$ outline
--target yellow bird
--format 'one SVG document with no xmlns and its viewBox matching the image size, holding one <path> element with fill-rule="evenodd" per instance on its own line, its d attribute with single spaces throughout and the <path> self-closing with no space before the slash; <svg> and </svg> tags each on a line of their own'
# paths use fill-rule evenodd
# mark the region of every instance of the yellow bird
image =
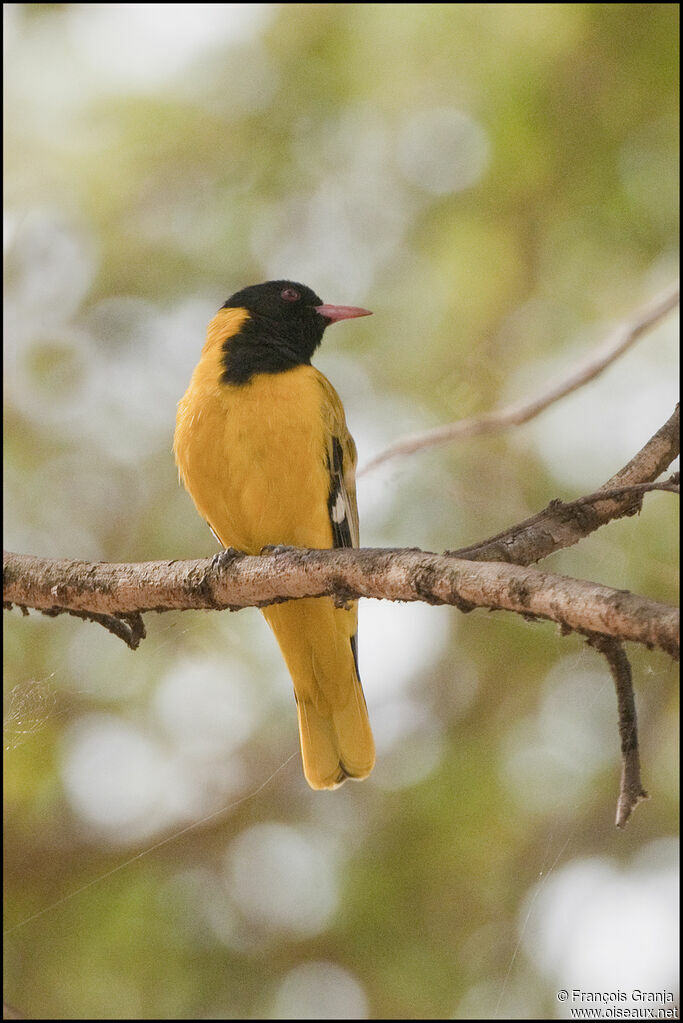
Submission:
<svg viewBox="0 0 683 1023">
<path fill-rule="evenodd" d="M 356 448 L 346 424 L 342 402 L 330 382 L 309 362 L 328 325 L 337 321 L 371 314 L 362 308 L 326 305 L 311 289 L 291 281 L 274 281 L 245 288 L 230 297 L 208 326 L 206 343 L 187 390 L 178 406 L 174 452 L 181 480 L 221 545 L 258 555 L 265 546 L 281 544 L 322 549 L 359 545 L 355 487 Z M 292 678 L 297 706 L 303 766 L 308 784 L 315 789 L 334 789 L 348 778 L 364 779 L 374 767 L 375 748 L 358 671 L 357 650 L 357 604 L 339 609 L 330 598 L 307 598 L 265 607 L 262 612 L 275 635 Z"/>
</svg>

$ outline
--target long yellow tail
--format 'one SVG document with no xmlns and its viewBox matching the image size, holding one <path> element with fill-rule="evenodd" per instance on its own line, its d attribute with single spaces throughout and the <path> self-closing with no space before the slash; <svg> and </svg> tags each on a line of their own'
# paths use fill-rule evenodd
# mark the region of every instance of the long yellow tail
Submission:
<svg viewBox="0 0 683 1023">
<path fill-rule="evenodd" d="M 297 704 L 302 757 L 305 777 L 313 789 L 334 789 L 348 778 L 363 779 L 371 772 L 375 761 L 375 749 L 362 687 L 357 672 L 350 638 L 355 634 L 357 617 L 355 605 L 349 610 L 335 607 L 331 598 L 307 598 L 264 608 L 264 616 L 273 630 L 292 677 Z"/>
</svg>

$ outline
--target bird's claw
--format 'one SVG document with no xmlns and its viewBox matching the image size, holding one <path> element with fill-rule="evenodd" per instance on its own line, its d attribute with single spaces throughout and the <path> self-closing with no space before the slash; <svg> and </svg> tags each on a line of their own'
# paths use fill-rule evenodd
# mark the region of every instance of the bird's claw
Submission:
<svg viewBox="0 0 683 1023">
<path fill-rule="evenodd" d="M 239 551 L 232 547 L 224 549 L 213 556 L 211 560 L 211 569 L 218 570 L 226 569 L 231 566 L 234 562 L 243 556 L 243 552 Z"/>
</svg>

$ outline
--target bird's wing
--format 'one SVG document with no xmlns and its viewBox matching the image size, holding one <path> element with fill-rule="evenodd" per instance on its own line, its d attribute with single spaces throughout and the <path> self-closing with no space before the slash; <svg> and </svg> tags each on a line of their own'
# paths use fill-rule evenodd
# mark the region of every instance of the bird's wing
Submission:
<svg viewBox="0 0 683 1023">
<path fill-rule="evenodd" d="M 356 497 L 355 472 L 357 458 L 356 447 L 347 427 L 343 407 L 338 395 L 327 379 L 320 374 L 320 381 L 323 391 L 323 413 L 326 441 L 326 455 L 329 478 L 328 511 L 332 528 L 334 547 L 357 547 L 359 543 L 359 527 Z"/>
</svg>

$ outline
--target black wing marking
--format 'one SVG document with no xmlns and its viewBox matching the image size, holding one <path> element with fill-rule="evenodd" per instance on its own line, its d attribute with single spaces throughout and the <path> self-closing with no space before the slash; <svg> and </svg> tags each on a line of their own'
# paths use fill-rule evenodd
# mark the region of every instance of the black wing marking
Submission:
<svg viewBox="0 0 683 1023">
<path fill-rule="evenodd" d="M 351 646 L 355 665 L 356 673 L 357 678 L 360 680 L 359 666 L 358 661 L 358 636 L 357 632 L 351 637 L 350 642 Z"/>
<path fill-rule="evenodd" d="M 341 443 L 337 437 L 332 437 L 332 458 L 328 457 L 328 468 L 330 480 L 330 486 L 328 498 L 328 510 L 333 536 L 333 546 L 337 548 L 354 546 L 353 541 L 349 516 L 348 497 L 344 480 L 343 449 Z"/>
<path fill-rule="evenodd" d="M 350 501 L 344 479 L 344 462 L 343 449 L 341 443 L 337 437 L 332 437 L 332 458 L 328 457 L 328 467 L 330 479 L 330 487 L 328 499 L 328 510 L 333 536 L 333 547 L 338 548 L 355 546 L 352 531 Z M 358 645 L 356 632 L 350 640 L 357 678 L 360 679 L 358 660 Z"/>
</svg>

